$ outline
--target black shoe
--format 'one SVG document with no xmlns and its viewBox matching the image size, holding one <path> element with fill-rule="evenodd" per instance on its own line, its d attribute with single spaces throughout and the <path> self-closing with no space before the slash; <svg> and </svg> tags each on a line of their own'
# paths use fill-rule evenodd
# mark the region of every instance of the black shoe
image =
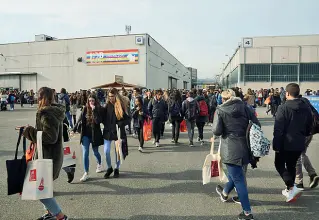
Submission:
<svg viewBox="0 0 319 220">
<path fill-rule="evenodd" d="M 112 168 L 108 168 L 105 175 L 104 176 L 105 179 L 108 179 L 113 172 L 113 168 L 111 167 Z"/>
<path fill-rule="evenodd" d="M 314 175 L 310 177 L 310 188 L 314 188 L 318 186 L 319 182 L 319 176 L 315 175 Z"/>
<path fill-rule="evenodd" d="M 232 201 L 237 204 L 240 204 L 241 206 L 241 204 L 240 200 L 238 196 L 234 196 L 236 197 L 232 197 Z"/>
<path fill-rule="evenodd" d="M 190 147 L 194 147 L 193 141 L 192 141 L 189 143 Z"/>
<path fill-rule="evenodd" d="M 304 190 L 304 186 L 302 182 L 301 184 L 296 184 L 296 187 L 301 190 Z"/>
<path fill-rule="evenodd" d="M 119 169 L 115 169 L 114 172 L 114 176 L 112 177 L 116 178 L 119 178 Z"/>
<path fill-rule="evenodd" d="M 180 143 L 178 141 L 174 141 L 174 144 L 177 145 Z"/>
<path fill-rule="evenodd" d="M 41 217 L 36 220 L 54 220 L 57 218 L 50 213 L 48 212 Z"/>
<path fill-rule="evenodd" d="M 219 195 L 222 202 L 226 202 L 228 200 L 228 196 L 224 196 L 223 193 L 223 189 L 224 191 L 223 186 L 222 188 L 219 184 L 218 186 L 217 184 L 216 191 Z"/>
<path fill-rule="evenodd" d="M 243 212 L 239 214 L 238 219 L 239 220 L 254 220 L 254 218 L 252 214 L 247 215 Z"/>
<path fill-rule="evenodd" d="M 68 181 L 66 182 L 71 183 L 72 183 L 72 182 L 74 179 L 74 172 L 67 172 Z"/>
</svg>

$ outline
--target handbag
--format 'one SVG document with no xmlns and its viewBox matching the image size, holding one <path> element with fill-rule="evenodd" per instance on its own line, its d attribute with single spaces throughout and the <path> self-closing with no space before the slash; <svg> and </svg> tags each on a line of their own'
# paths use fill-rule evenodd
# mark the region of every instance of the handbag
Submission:
<svg viewBox="0 0 319 220">
<path fill-rule="evenodd" d="M 143 130 L 143 135 L 144 141 L 150 141 L 152 137 L 152 121 L 149 119 L 148 119 L 144 121 Z"/>
<path fill-rule="evenodd" d="M 228 179 L 223 169 L 222 168 L 221 158 L 220 155 L 221 139 L 220 138 L 219 145 L 219 146 L 217 154 L 214 154 L 214 138 L 211 138 L 211 148 L 210 153 L 206 156 L 202 170 L 202 174 L 203 184 L 204 185 L 212 181 L 213 180 L 218 178 L 220 182 L 226 182 L 229 180 Z"/>
<path fill-rule="evenodd" d="M 187 129 L 186 120 L 183 120 L 180 124 L 180 132 L 187 132 Z"/>
<path fill-rule="evenodd" d="M 24 128 L 22 127 L 21 129 L 20 127 L 18 139 L 16 146 L 15 156 L 13 160 L 6 160 L 7 176 L 7 183 L 8 195 L 12 195 L 17 193 L 21 193 L 23 188 L 23 184 L 26 172 L 27 167 L 25 155 L 26 145 L 26 139 L 27 138 L 23 137 L 23 155 L 21 159 L 17 159 L 19 145 L 20 145 L 21 140 Z"/>
<path fill-rule="evenodd" d="M 31 161 L 33 157 L 35 151 L 36 145 L 33 143 L 31 143 L 29 147 L 26 151 L 25 155 L 26 161 L 27 163 Z"/>
<path fill-rule="evenodd" d="M 52 159 L 43 159 L 42 138 L 42 131 L 37 131 L 37 145 L 36 149 L 38 157 L 39 158 L 35 159 L 36 154 L 35 153 L 32 159 L 27 165 L 27 168 L 24 181 L 22 193 L 21 198 L 23 200 L 38 200 L 42 199 L 53 198 L 53 163 Z"/>
<path fill-rule="evenodd" d="M 75 147 L 73 146 L 71 146 L 69 130 L 69 126 L 68 125 L 64 123 L 63 128 L 63 133 L 66 133 L 66 137 L 64 137 L 64 142 L 65 144 L 63 149 L 64 155 L 63 161 L 62 168 L 74 165 L 76 164 L 76 154 Z"/>
</svg>

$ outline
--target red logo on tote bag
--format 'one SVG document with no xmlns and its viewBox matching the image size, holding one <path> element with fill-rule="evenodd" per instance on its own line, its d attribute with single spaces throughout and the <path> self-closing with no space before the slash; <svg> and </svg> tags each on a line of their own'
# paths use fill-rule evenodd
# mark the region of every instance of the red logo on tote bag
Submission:
<svg viewBox="0 0 319 220">
<path fill-rule="evenodd" d="M 36 169 L 32 169 L 34 170 L 30 170 L 30 174 L 29 181 L 36 181 L 37 180 L 36 173 Z"/>
<path fill-rule="evenodd" d="M 64 155 L 68 155 L 71 154 L 70 147 L 68 147 L 68 146 L 64 148 Z"/>
<path fill-rule="evenodd" d="M 73 154 L 72 159 L 76 159 L 76 155 L 74 150 Z"/>
<path fill-rule="evenodd" d="M 42 177 L 39 187 L 38 188 L 41 192 L 44 188 L 44 180 Z"/>
</svg>

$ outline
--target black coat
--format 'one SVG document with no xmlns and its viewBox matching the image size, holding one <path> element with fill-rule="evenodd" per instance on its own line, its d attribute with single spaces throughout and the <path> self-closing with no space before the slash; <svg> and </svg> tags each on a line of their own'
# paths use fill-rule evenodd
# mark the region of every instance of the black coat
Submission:
<svg viewBox="0 0 319 220">
<path fill-rule="evenodd" d="M 220 151 L 222 163 L 235 165 L 239 166 L 246 165 L 250 162 L 249 160 L 248 143 L 247 145 L 246 135 L 247 129 L 249 122 L 249 118 L 256 124 L 260 126 L 260 124 L 258 120 L 254 114 L 252 114 L 246 105 L 239 97 L 234 97 L 228 101 L 218 106 L 215 115 L 213 125 L 213 133 L 217 136 L 221 136 L 221 147 Z M 251 113 L 249 117 L 248 113 Z"/>
<path fill-rule="evenodd" d="M 274 128 L 273 148 L 275 151 L 279 151 L 283 150 L 288 151 L 305 151 L 305 141 L 307 136 L 311 135 L 311 131 L 313 120 L 312 113 L 310 108 L 305 102 L 300 99 L 295 99 L 293 100 L 287 100 L 284 104 L 279 106 L 277 111 Z"/>
<path fill-rule="evenodd" d="M 154 118 L 158 118 L 162 121 L 164 122 L 168 115 L 168 108 L 167 104 L 163 99 L 159 100 L 158 100 L 155 98 L 149 102 L 148 109 L 149 114 L 152 119 Z"/>
</svg>

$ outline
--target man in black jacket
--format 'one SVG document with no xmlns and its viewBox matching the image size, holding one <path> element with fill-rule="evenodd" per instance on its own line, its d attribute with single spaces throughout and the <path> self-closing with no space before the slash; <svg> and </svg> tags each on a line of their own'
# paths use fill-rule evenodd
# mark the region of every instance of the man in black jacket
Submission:
<svg viewBox="0 0 319 220">
<path fill-rule="evenodd" d="M 286 202 L 294 202 L 301 194 L 301 190 L 294 186 L 294 183 L 296 175 L 296 163 L 301 154 L 305 149 L 305 143 L 306 137 L 310 135 L 312 126 L 312 114 L 309 106 L 299 98 L 300 92 L 299 84 L 291 83 L 286 86 L 286 98 L 287 100 L 285 104 L 279 106 L 277 111 L 274 128 L 273 148 L 276 153 L 275 158 L 275 167 L 285 183 L 287 188 L 281 192 L 286 198 Z"/>
</svg>

